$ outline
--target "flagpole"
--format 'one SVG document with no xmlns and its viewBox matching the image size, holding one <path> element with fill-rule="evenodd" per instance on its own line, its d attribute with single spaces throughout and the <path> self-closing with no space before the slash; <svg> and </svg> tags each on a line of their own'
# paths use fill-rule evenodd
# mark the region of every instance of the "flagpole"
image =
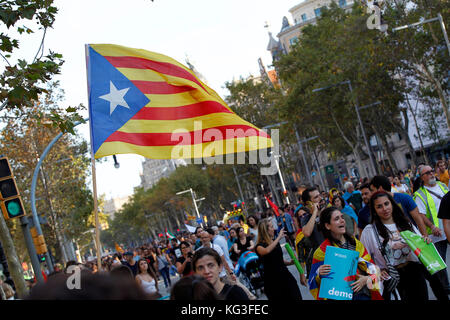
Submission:
<svg viewBox="0 0 450 320">
<path fill-rule="evenodd" d="M 93 186 L 94 213 L 95 219 L 95 235 L 96 233 L 95 242 L 97 254 L 97 270 L 100 271 L 101 267 L 101 252 L 100 233 L 99 224 L 98 209 L 97 186 L 96 179 L 96 175 L 95 158 L 93 149 L 92 128 L 92 123 L 90 123 L 90 131 L 91 153 L 92 180 Z M 89 47 L 86 43 L 85 47 L 86 67 L 87 82 L 88 100 L 88 105 L 90 109 L 90 103 L 89 80 Z M 89 120 L 92 121 L 92 117 L 90 115 Z"/>
</svg>

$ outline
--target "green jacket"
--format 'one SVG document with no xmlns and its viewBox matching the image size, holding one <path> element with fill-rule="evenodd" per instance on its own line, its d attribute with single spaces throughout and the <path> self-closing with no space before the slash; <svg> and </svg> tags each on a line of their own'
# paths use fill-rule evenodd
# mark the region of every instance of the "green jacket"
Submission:
<svg viewBox="0 0 450 320">
<path fill-rule="evenodd" d="M 418 197 L 422 200 L 426 207 L 426 217 L 431 220 L 434 225 L 438 228 L 439 228 L 439 223 L 437 215 L 438 215 L 438 209 L 435 204 L 430 192 L 424 187 L 423 186 L 417 190 L 414 194 L 413 198 L 416 202 L 416 198 Z M 448 192 L 448 188 L 442 183 L 438 181 L 437 182 L 437 183 L 441 189 L 444 194 Z M 428 234 L 432 234 L 431 228 L 427 227 L 427 232 Z"/>
</svg>

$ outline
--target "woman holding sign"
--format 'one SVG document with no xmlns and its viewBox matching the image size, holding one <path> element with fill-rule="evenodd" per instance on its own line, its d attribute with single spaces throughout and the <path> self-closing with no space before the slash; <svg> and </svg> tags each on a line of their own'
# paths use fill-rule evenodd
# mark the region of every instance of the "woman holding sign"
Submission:
<svg viewBox="0 0 450 320">
<path fill-rule="evenodd" d="M 285 232 L 283 227 L 277 236 L 274 240 L 275 232 L 272 222 L 266 218 L 259 221 L 258 228 L 258 237 L 255 251 L 258 255 L 263 265 L 264 275 L 264 292 L 269 300 L 303 300 L 295 278 L 294 277 L 287 268 L 286 265 L 292 265 L 293 261 L 290 262 L 284 261 L 282 249 L 279 243 L 282 238 L 285 237 Z"/>
<path fill-rule="evenodd" d="M 425 279 L 427 271 L 400 235 L 401 232 L 406 230 L 420 234 L 419 230 L 413 226 L 400 207 L 394 200 L 391 195 L 382 191 L 373 194 L 370 200 L 370 206 L 372 223 L 366 226 L 361 235 L 361 240 L 374 259 L 375 263 L 381 268 L 381 279 L 384 285 L 383 296 L 386 300 L 397 299 L 396 292 L 400 295 L 401 300 L 414 301 L 428 300 L 428 291 Z M 428 243 L 432 241 L 428 238 L 424 238 Z"/>
<path fill-rule="evenodd" d="M 362 243 L 346 232 L 346 223 L 342 212 L 337 207 L 328 207 L 321 212 L 319 226 L 324 236 L 325 240 L 314 253 L 313 262 L 309 284 L 310 291 L 315 299 L 322 300 L 323 295 L 319 294 L 322 279 L 326 277 L 331 278 L 333 274 L 336 274 L 335 266 L 324 264 L 327 247 L 331 246 L 358 252 L 355 256 L 355 263 L 357 263 L 356 275 L 350 275 L 344 279 L 349 282 L 352 282 L 350 286 L 353 293 L 346 293 L 346 299 L 338 299 L 341 300 L 382 300 L 381 296 L 378 290 L 376 273 L 377 269 L 372 260 L 369 254 Z"/>
</svg>

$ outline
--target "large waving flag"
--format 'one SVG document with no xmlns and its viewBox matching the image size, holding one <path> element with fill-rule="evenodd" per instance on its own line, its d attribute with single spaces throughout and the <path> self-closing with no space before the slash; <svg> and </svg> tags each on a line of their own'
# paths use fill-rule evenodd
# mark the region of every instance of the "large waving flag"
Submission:
<svg viewBox="0 0 450 320">
<path fill-rule="evenodd" d="M 200 81 L 191 70 L 173 59 L 164 55 L 139 49 L 134 49 L 112 44 L 91 44 L 86 46 L 91 134 L 91 141 L 95 158 L 116 154 L 130 153 L 139 154 L 152 159 L 197 158 L 268 148 L 274 146 L 271 138 L 263 131 L 236 115 L 219 96 L 216 92 Z"/>
</svg>

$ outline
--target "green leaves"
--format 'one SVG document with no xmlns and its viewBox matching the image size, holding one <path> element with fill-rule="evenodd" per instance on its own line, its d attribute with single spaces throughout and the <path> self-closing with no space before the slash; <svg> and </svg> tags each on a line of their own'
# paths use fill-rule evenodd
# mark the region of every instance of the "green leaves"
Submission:
<svg viewBox="0 0 450 320">
<path fill-rule="evenodd" d="M 23 111 L 35 105 L 41 95 L 47 93 L 47 84 L 55 75 L 60 74 L 61 67 L 64 62 L 62 55 L 49 50 L 49 54 L 43 56 L 42 47 L 36 48 L 36 58 L 30 62 L 18 56 L 16 65 L 11 65 L 8 59 L 12 57 L 15 49 L 19 48 L 19 40 L 2 31 L 0 35 L 0 52 L 8 64 L 7 68 L 0 76 L 0 105 L 6 103 L 5 108 L 8 112 L 5 117 L 24 117 Z M 52 26 L 58 9 L 53 6 L 53 0 L 2 0 L 0 4 L 0 21 L 9 29 L 22 21 L 27 22 L 31 21 L 40 29 L 44 30 L 42 42 L 44 42 L 46 29 Z M 54 122 L 54 126 L 65 132 L 73 132 L 73 120 L 82 117 L 68 117 L 59 111 L 51 116 L 50 120 Z M 16 28 L 21 41 L 26 41 L 26 35 L 33 33 L 33 28 L 23 25 Z M 67 113 L 77 113 L 76 107 L 68 108 Z"/>
</svg>

